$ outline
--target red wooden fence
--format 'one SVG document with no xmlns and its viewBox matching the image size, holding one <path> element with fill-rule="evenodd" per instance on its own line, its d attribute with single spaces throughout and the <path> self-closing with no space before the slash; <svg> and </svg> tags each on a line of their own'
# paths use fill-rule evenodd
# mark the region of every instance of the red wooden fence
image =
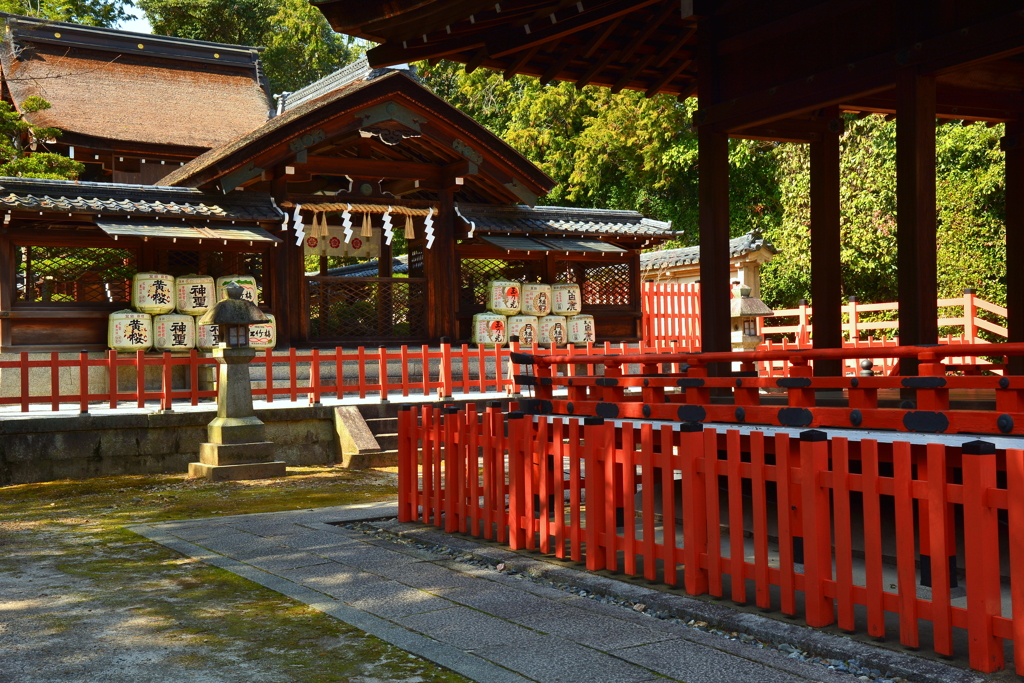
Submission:
<svg viewBox="0 0 1024 683">
<path fill-rule="evenodd" d="M 585 563 L 590 570 L 610 569 L 684 588 L 691 595 L 709 594 L 797 615 L 797 592 L 804 597 L 803 618 L 814 628 L 836 623 L 843 630 L 886 636 L 885 614 L 897 615 L 900 643 L 953 656 L 955 630 L 966 629 L 970 667 L 987 673 L 1004 668 L 1004 641 L 1012 641 L 1018 675 L 1024 671 L 1024 449 L 996 450 L 990 442 L 973 441 L 959 447 L 831 438 L 816 429 L 796 435 L 707 429 L 698 424 L 614 423 L 597 418 L 503 414 L 493 405 L 481 413 L 471 404 L 465 410 L 425 407 L 400 411 L 399 519 L 425 523 Z M 957 580 L 945 559 L 959 554 L 966 579 L 966 604 L 954 604 L 950 586 Z M 917 553 L 931 562 L 931 599 L 918 597 Z M 1008 568 L 1010 611 L 1002 608 L 1000 564 Z M 921 643 L 919 620 L 932 622 L 932 643 Z M 883 545 L 894 545 L 895 566 L 884 566 Z M 970 533 L 956 535 L 957 513 Z M 855 606 L 863 606 L 867 618 L 856 617 Z M 997 468 L 1006 472 L 1005 483 L 998 483 Z M 1000 532 L 1000 514 L 1008 521 Z"/>
</svg>

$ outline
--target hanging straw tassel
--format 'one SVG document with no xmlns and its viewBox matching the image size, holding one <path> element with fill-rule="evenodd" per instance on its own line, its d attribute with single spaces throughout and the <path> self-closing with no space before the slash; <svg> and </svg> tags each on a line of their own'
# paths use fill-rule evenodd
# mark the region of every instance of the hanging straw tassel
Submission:
<svg viewBox="0 0 1024 683">
<path fill-rule="evenodd" d="M 364 213 L 364 217 L 361 232 L 361 236 L 367 238 L 372 237 L 372 227 L 370 215 L 369 213 Z"/>
<path fill-rule="evenodd" d="M 404 231 L 404 236 L 407 240 L 411 240 L 415 238 L 412 216 L 408 214 L 406 217 Z"/>
</svg>

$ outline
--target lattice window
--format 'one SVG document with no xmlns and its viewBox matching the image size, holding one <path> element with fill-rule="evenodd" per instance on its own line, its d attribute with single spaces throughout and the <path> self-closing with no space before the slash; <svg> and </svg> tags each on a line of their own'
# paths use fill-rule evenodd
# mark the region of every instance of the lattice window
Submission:
<svg viewBox="0 0 1024 683">
<path fill-rule="evenodd" d="M 343 278 L 331 279 L 310 278 L 307 282 L 309 289 L 310 336 L 314 339 L 371 339 L 417 340 L 427 337 L 425 284 L 401 279 L 372 282 L 360 281 L 345 282 Z"/>
<path fill-rule="evenodd" d="M 592 262 L 572 261 L 561 261 L 556 263 L 559 281 L 581 284 L 583 306 L 598 305 L 631 305 L 631 263 L 614 263 L 600 264 Z"/>
<path fill-rule="evenodd" d="M 159 252 L 158 271 L 178 277 L 190 274 L 208 275 L 215 278 L 227 275 L 252 275 L 256 280 L 261 303 L 270 303 L 267 292 L 263 287 L 263 254 L 256 252 L 163 250 Z"/>
<path fill-rule="evenodd" d="M 16 300 L 26 302 L 60 302 L 109 303 L 129 301 L 132 276 L 137 272 L 135 251 L 127 249 L 41 246 L 17 246 L 16 250 Z"/>
<path fill-rule="evenodd" d="M 539 282 L 543 281 L 542 260 L 466 259 L 461 259 L 459 264 L 460 274 L 460 306 L 463 310 L 485 306 L 487 299 L 487 285 L 489 281 L 501 279 L 521 282 Z"/>
</svg>

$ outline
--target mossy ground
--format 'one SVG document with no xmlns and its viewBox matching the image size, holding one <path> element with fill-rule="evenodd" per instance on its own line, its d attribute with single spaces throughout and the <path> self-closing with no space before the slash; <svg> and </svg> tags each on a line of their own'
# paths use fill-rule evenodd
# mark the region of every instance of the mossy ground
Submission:
<svg viewBox="0 0 1024 683">
<path fill-rule="evenodd" d="M 291 468 L 286 478 L 265 481 L 210 483 L 172 475 L 110 477 L 85 481 L 64 481 L 0 488 L 0 648 L 12 652 L 4 668 L 21 681 L 158 681 L 462 681 L 466 679 L 391 646 L 356 629 L 230 573 L 191 560 L 127 531 L 123 526 L 140 523 L 338 505 L 386 499 L 395 495 L 395 470 L 348 471 L 331 468 Z"/>
</svg>

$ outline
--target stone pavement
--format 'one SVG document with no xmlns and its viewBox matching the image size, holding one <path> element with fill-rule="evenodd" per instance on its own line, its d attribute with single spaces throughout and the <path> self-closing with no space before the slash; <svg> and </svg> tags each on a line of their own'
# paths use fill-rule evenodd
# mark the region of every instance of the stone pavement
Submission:
<svg viewBox="0 0 1024 683">
<path fill-rule="evenodd" d="M 447 559 L 415 547 L 329 524 L 395 517 L 398 508 L 392 502 L 228 517 L 136 526 L 132 530 L 170 548 L 268 587 L 406 650 L 480 682 L 507 681 L 633 683 L 670 680 L 703 683 L 810 681 L 850 683 L 858 679 L 771 649 L 763 649 L 537 583 Z"/>
</svg>

